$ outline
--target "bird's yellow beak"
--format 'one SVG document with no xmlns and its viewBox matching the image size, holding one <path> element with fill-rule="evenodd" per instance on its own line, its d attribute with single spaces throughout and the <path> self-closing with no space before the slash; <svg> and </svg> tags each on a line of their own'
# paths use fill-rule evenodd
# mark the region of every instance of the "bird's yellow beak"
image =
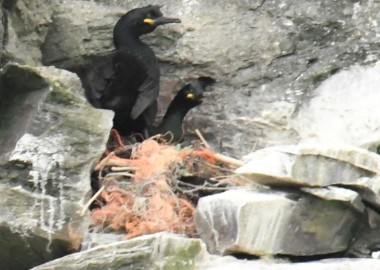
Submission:
<svg viewBox="0 0 380 270">
<path fill-rule="evenodd" d="M 150 18 L 146 18 L 146 20 L 145 18 L 143 22 L 154 26 L 155 25 L 155 21 L 154 20 Z"/>
</svg>

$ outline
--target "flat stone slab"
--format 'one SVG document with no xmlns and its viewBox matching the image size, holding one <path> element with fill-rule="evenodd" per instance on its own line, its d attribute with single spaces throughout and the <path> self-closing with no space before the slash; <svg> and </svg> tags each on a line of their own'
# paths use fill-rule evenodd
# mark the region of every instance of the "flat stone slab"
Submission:
<svg viewBox="0 0 380 270">
<path fill-rule="evenodd" d="M 345 202 L 349 204 L 359 212 L 363 213 L 365 210 L 365 206 L 362 201 L 361 198 L 358 193 L 349 189 L 333 186 L 328 186 L 330 187 L 320 188 L 314 188 L 302 187 L 301 190 L 305 192 L 325 200 L 330 201 L 336 201 Z"/>
<path fill-rule="evenodd" d="M 304 194 L 285 192 L 280 192 L 271 190 L 266 191 L 231 190 L 220 194 L 204 197 L 199 200 L 196 212 L 196 222 L 197 230 L 202 240 L 206 242 L 209 251 L 216 254 L 243 253 L 260 256 L 278 254 L 301 256 L 308 256 L 333 253 L 346 250 L 353 237 L 353 231 L 357 222 L 357 210 L 343 201 L 335 200 L 326 200 Z"/>
<path fill-rule="evenodd" d="M 177 235 L 165 233 L 158 233 L 151 235 L 143 236 L 132 239 L 99 246 L 85 251 L 67 256 L 34 268 L 32 270 L 50 270 L 54 269 L 71 270 L 104 269 L 148 269 L 193 269 L 198 261 L 208 254 L 204 243 L 198 239 L 191 239 Z"/>
<path fill-rule="evenodd" d="M 373 259 L 347 259 L 347 258 L 316 261 L 304 263 L 291 263 L 282 261 L 270 260 L 240 260 L 230 256 L 219 256 L 208 254 L 204 243 L 198 239 L 190 239 L 182 236 L 165 233 L 158 233 L 151 235 L 143 236 L 132 239 L 95 247 L 86 251 L 69 255 L 34 268 L 31 270 L 55 270 L 53 269 L 68 270 L 107 269 L 112 270 L 130 269 L 149 270 L 154 269 L 159 270 L 170 269 L 213 270 L 229 270 L 233 269 L 248 270 L 256 269 L 265 270 L 302 270 L 307 269 L 314 270 L 373 270 L 380 269 L 380 261 Z"/>
<path fill-rule="evenodd" d="M 340 184 L 346 182 L 352 182 L 362 177 L 369 177 L 380 173 L 380 156 L 374 153 L 361 148 L 345 146 L 338 147 L 334 145 L 310 144 L 301 144 L 299 145 L 281 146 L 262 149 L 245 156 L 246 164 L 237 169 L 236 172 L 246 176 L 256 182 L 264 184 L 295 184 L 311 186 L 324 186 L 334 184 Z"/>
<path fill-rule="evenodd" d="M 338 185 L 353 189 L 361 194 L 362 199 L 372 204 L 380 209 L 380 155 L 358 147 L 329 145 L 325 144 L 301 144 L 296 145 L 272 147 L 259 150 L 250 154 L 245 157 L 246 164 L 237 169 L 236 173 L 242 175 L 246 178 L 254 182 L 266 185 L 275 186 L 287 186 L 291 185 L 296 186 L 323 187 L 331 185 Z"/>
</svg>

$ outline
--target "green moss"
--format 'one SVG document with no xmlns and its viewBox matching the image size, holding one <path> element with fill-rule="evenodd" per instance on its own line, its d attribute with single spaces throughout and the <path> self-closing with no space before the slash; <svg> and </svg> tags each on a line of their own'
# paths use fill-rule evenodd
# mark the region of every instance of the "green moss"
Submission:
<svg viewBox="0 0 380 270">
<path fill-rule="evenodd" d="M 167 245 L 163 255 L 165 256 L 165 261 L 160 269 L 167 270 L 181 270 L 194 269 L 195 265 L 195 258 L 200 252 L 202 248 L 200 241 L 195 240 L 187 242 L 188 244 L 181 246 L 175 243 L 171 243 Z"/>
<path fill-rule="evenodd" d="M 64 87 L 60 82 L 56 81 L 52 83 L 52 87 L 53 89 L 51 93 L 49 94 L 48 99 L 50 102 L 67 106 L 70 106 L 83 103 L 83 101 L 77 97 L 76 98 L 75 94 L 64 88 Z"/>
</svg>

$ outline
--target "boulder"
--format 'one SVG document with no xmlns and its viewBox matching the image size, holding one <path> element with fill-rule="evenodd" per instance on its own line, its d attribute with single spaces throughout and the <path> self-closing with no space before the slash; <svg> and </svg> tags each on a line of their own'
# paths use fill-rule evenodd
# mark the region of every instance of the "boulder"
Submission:
<svg viewBox="0 0 380 270">
<path fill-rule="evenodd" d="M 143 236 L 130 240 L 121 241 L 105 245 L 101 245 L 79 253 L 70 255 L 34 268 L 32 270 L 37 270 L 60 269 L 64 270 L 107 269 L 194 269 L 199 262 L 207 253 L 205 246 L 199 239 L 191 239 L 181 236 L 164 233 L 158 233 L 158 234 Z"/>
<path fill-rule="evenodd" d="M 342 185 L 348 188 L 353 189 L 361 194 L 361 198 L 365 201 L 380 209 L 380 183 L 379 179 L 380 165 L 380 156 L 365 149 L 352 146 L 311 143 L 288 146 L 281 146 L 268 148 L 259 150 L 250 154 L 245 157 L 246 164 L 237 169 L 236 173 L 244 176 L 251 181 L 262 184 L 274 186 L 288 185 L 316 187 L 322 187 L 332 185 Z"/>
<path fill-rule="evenodd" d="M 360 147 L 376 152 L 380 142 L 380 131 L 379 133 L 380 119 L 376 116 L 380 114 L 380 109 L 376 101 L 380 98 L 380 94 L 377 90 L 380 83 L 380 61 L 374 64 L 367 66 L 354 66 L 346 70 L 339 72 L 330 78 L 326 80 L 316 89 L 312 98 L 301 106 L 298 112 L 292 120 L 290 126 L 298 131 L 302 143 L 307 143 L 344 144 Z M 355 78 L 355 80 L 349 80 L 349 78 Z"/>
<path fill-rule="evenodd" d="M 0 269 L 29 269 L 34 266 L 69 253 L 79 248 L 89 224 L 89 215 L 84 206 L 91 196 L 90 177 L 93 164 L 103 153 L 112 123 L 113 112 L 91 108 L 83 96 L 79 79 L 75 74 L 52 67 L 34 67 L 10 64 L 3 69 L 0 77 L 1 101 L 0 142 L 2 146 L 0 153 L 0 186 L 2 211 L 0 211 L 0 229 L 2 233 L 0 244 Z"/>
<path fill-rule="evenodd" d="M 296 192 L 283 192 L 270 190 L 266 191 L 231 190 L 220 194 L 204 197 L 199 200 L 195 218 L 197 230 L 202 240 L 205 241 L 210 252 L 219 254 L 242 253 L 259 256 L 277 254 L 299 256 L 310 256 L 340 252 L 347 249 L 353 237 L 357 220 L 360 215 L 347 199 L 342 198 L 327 201 L 313 196 L 302 195 Z"/>
<path fill-rule="evenodd" d="M 257 269 L 274 270 L 298 270 L 307 269 L 330 270 L 355 270 L 359 268 L 363 270 L 373 270 L 380 269 L 378 260 L 372 259 L 334 259 L 320 260 L 304 263 L 291 263 L 279 260 L 275 261 L 261 260 L 239 260 L 230 256 L 220 256 L 212 255 L 208 253 L 204 244 L 199 239 L 190 239 L 182 236 L 163 233 L 138 237 L 134 239 L 121 241 L 110 244 L 98 246 L 83 252 L 66 256 L 31 269 L 32 270 L 51 270 L 55 269 L 66 270 L 111 269 L 109 270 L 126 269 L 138 269 L 145 270 L 156 269 L 160 270 L 169 269 L 220 270 L 238 269 L 245 270 Z"/>
</svg>

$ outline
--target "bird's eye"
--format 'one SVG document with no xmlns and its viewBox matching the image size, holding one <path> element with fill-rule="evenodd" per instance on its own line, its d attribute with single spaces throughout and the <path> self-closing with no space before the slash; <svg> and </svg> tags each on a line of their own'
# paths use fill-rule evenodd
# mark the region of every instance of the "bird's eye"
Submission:
<svg viewBox="0 0 380 270">
<path fill-rule="evenodd" d="M 193 93 L 188 93 L 186 96 L 186 98 L 191 100 L 195 98 L 193 97 L 195 97 Z"/>
</svg>

